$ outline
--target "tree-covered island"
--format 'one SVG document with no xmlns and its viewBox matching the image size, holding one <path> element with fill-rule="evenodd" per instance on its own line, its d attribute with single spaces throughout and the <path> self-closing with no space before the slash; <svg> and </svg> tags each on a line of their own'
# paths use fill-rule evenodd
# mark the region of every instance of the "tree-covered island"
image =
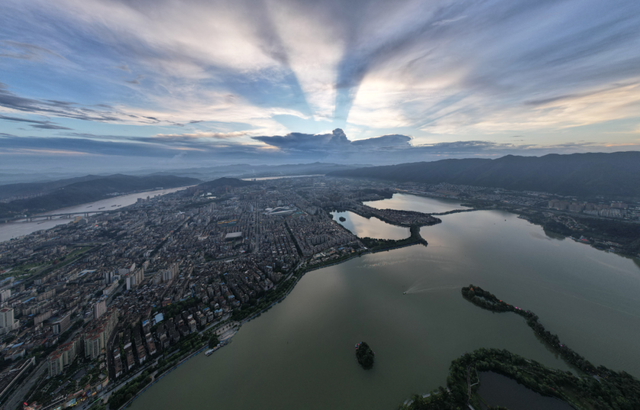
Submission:
<svg viewBox="0 0 640 410">
<path fill-rule="evenodd" d="M 369 369 L 373 367 L 375 354 L 366 342 L 361 342 L 356 345 L 356 357 L 361 366 L 365 369 Z"/>
</svg>

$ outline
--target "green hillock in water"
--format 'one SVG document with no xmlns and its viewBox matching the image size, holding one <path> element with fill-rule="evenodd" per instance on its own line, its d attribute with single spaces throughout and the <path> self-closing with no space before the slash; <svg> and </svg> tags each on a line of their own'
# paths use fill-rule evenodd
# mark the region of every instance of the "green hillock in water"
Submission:
<svg viewBox="0 0 640 410">
<path fill-rule="evenodd" d="M 361 366 L 365 369 L 369 369 L 373 367 L 375 354 L 366 342 L 362 342 L 357 345 L 356 352 L 356 357 Z"/>
</svg>

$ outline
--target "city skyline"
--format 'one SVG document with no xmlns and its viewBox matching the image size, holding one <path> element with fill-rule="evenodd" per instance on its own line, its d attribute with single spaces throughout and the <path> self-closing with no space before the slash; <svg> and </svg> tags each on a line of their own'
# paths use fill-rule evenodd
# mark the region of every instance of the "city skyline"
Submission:
<svg viewBox="0 0 640 410">
<path fill-rule="evenodd" d="M 268 164 L 318 161 L 348 163 L 395 163 L 446 158 L 637 150 L 640 145 L 639 87 L 640 5 L 628 0 L 615 6 L 593 1 L 509 3 L 504 1 L 474 2 L 306 2 L 298 1 L 232 2 L 190 2 L 66 1 L 52 3 L 7 1 L 0 22 L 0 154 L 5 167 L 93 167 L 152 166 L 161 167 L 248 162 Z"/>
</svg>

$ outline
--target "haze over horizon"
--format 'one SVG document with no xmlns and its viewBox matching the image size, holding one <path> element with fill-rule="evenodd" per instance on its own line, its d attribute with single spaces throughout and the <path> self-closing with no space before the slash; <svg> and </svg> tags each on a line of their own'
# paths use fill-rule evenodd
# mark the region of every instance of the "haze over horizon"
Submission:
<svg viewBox="0 0 640 410">
<path fill-rule="evenodd" d="M 54 167 L 105 170 L 182 167 L 241 163 L 272 164 L 316 162 L 389 164 L 451 158 L 640 150 L 640 2 L 628 0 L 616 3 L 571 0 L 526 2 L 420 1 L 192 1 L 62 0 L 58 2 L 6 0 L 0 18 L 0 169 L 46 169 Z"/>
</svg>

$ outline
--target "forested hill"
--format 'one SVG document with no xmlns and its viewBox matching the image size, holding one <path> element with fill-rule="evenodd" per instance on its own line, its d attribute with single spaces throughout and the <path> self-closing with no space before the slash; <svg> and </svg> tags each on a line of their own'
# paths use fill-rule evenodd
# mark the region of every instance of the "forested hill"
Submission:
<svg viewBox="0 0 640 410">
<path fill-rule="evenodd" d="M 229 188 L 233 188 L 245 186 L 255 184 L 255 182 L 249 181 L 245 181 L 241 179 L 224 177 L 199 184 L 196 188 L 214 190 Z"/>
<path fill-rule="evenodd" d="M 514 190 L 527 190 L 588 197 L 599 195 L 611 197 L 640 197 L 640 151 L 610 153 L 594 153 L 563 155 L 554 154 L 538 157 L 507 156 L 497 159 L 451 159 L 432 162 L 409 163 L 389 166 L 370 167 L 334 172 L 327 175 L 333 176 L 371 178 L 402 182 L 421 182 L 431 184 L 444 182 L 453 184 L 492 187 Z"/>
<path fill-rule="evenodd" d="M 87 175 L 87 176 L 43 182 L 17 183 L 4 185 L 0 185 L 0 200 L 30 196 L 46 194 L 64 186 L 70 185 L 77 182 L 89 181 L 92 180 L 102 178 L 101 176 L 93 175 Z"/>
<path fill-rule="evenodd" d="M 17 200 L 7 203 L 0 203 L 0 218 L 7 218 L 22 214 L 32 214 L 49 211 L 65 207 L 72 206 L 104 199 L 117 193 L 122 194 L 150 190 L 158 188 L 172 188 L 196 184 L 199 180 L 192 178 L 169 176 L 150 176 L 138 177 L 118 174 L 104 177 L 93 178 L 65 185 L 39 197 Z"/>
</svg>

